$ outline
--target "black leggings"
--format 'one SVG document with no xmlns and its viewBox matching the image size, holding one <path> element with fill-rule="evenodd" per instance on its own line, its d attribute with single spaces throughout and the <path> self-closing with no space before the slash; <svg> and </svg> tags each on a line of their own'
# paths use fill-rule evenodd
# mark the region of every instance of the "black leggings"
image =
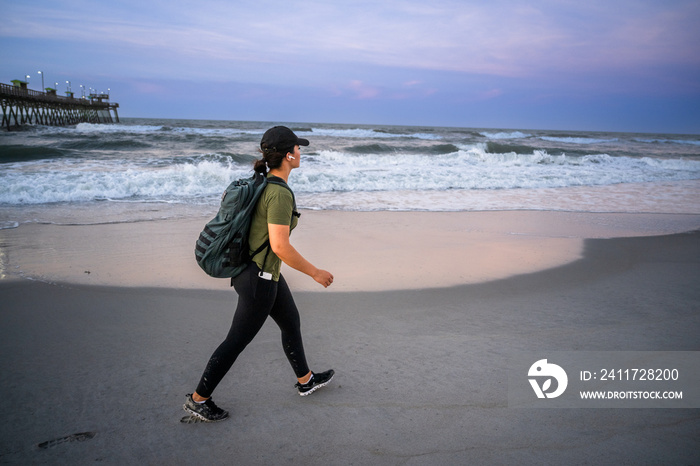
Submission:
<svg viewBox="0 0 700 466">
<path fill-rule="evenodd" d="M 309 373 L 302 342 L 299 313 L 285 279 L 281 276 L 278 282 L 257 277 L 260 270 L 253 262 L 243 272 L 233 279 L 233 285 L 238 295 L 238 302 L 231 327 L 226 338 L 214 352 L 205 369 L 196 391 L 202 397 L 210 397 L 216 387 L 230 369 L 240 353 L 250 343 L 261 328 L 269 314 L 281 329 L 282 344 L 284 351 L 297 377 L 300 378 Z"/>
</svg>

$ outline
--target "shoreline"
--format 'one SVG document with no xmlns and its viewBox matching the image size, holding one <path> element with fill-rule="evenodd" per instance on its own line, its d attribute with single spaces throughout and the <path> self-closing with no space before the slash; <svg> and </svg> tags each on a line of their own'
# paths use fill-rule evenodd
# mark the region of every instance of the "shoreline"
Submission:
<svg viewBox="0 0 700 466">
<path fill-rule="evenodd" d="M 291 236 L 292 244 L 316 266 L 330 270 L 336 277 L 334 284 L 325 290 L 303 274 L 283 265 L 283 272 L 292 290 L 333 292 L 398 290 L 437 288 L 486 282 L 558 267 L 580 259 L 585 239 L 666 235 L 700 229 L 700 214 L 634 214 L 545 211 L 417 212 L 354 212 L 302 210 L 301 223 Z M 228 280 L 210 278 L 196 266 L 193 252 L 194 242 L 208 218 L 189 218 L 137 222 L 87 225 L 23 224 L 17 228 L 0 231 L 0 277 L 26 277 L 42 281 L 92 285 L 220 290 L 229 288 Z"/>
</svg>

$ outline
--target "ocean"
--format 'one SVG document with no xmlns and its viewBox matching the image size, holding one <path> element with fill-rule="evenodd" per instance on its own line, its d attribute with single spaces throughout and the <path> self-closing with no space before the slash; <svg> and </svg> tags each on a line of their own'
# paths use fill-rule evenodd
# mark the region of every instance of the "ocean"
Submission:
<svg viewBox="0 0 700 466">
<path fill-rule="evenodd" d="M 284 123 L 312 143 L 302 149 L 301 168 L 293 172 L 289 182 L 301 209 L 364 211 L 391 210 L 409 211 L 548 210 L 603 212 L 655 212 L 700 213 L 700 135 L 662 134 L 366 125 L 147 119 L 124 118 L 120 124 L 81 124 L 71 127 L 27 127 L 19 131 L 0 131 L 0 228 L 14 228 L 26 222 L 82 224 L 143 221 L 199 215 L 209 216 L 216 210 L 221 193 L 231 180 L 251 175 L 261 135 L 269 127 Z"/>
</svg>

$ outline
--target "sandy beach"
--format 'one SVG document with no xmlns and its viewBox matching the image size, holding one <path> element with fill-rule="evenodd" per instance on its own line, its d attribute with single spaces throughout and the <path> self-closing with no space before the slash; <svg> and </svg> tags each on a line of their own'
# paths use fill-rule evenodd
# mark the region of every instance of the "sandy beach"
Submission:
<svg viewBox="0 0 700 466">
<path fill-rule="evenodd" d="M 312 370 L 336 369 L 332 384 L 309 397 L 299 398 L 273 322 L 269 320 L 213 395 L 217 404 L 231 411 L 231 419 L 218 424 L 181 424 L 183 396 L 192 391 L 208 358 L 228 329 L 237 297 L 226 281 L 209 278 L 194 263 L 192 247 L 206 218 L 82 226 L 31 224 L 0 231 L 0 332 L 3 409 L 0 462 L 19 464 L 294 464 L 698 464 L 699 409 L 509 409 L 507 360 L 523 351 L 700 351 L 700 214 L 604 214 L 561 212 L 304 212 L 291 241 L 312 262 L 335 273 L 336 281 L 327 291 L 299 273 L 283 268 L 301 311 L 306 350 Z"/>
</svg>

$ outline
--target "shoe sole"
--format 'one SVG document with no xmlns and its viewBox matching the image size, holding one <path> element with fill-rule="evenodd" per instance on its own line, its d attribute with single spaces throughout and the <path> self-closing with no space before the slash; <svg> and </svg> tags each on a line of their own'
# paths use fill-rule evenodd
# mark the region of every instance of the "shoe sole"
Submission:
<svg viewBox="0 0 700 466">
<path fill-rule="evenodd" d="M 299 392 L 300 397 L 301 396 L 307 396 L 319 389 L 324 387 L 329 384 L 332 380 L 334 376 L 334 373 L 327 381 L 321 384 L 319 384 L 315 386 L 311 389 L 305 392 Z"/>
<path fill-rule="evenodd" d="M 190 414 L 190 415 L 195 417 L 201 422 L 219 422 L 229 418 L 229 414 L 227 413 L 225 417 L 223 417 L 220 419 L 211 420 L 206 418 L 200 414 L 194 411 L 187 407 L 186 403 L 184 406 L 183 404 L 183 410 Z M 182 421 L 180 422 L 184 422 L 184 417 Z M 190 422 L 185 422 L 188 423 L 192 423 Z"/>
</svg>

